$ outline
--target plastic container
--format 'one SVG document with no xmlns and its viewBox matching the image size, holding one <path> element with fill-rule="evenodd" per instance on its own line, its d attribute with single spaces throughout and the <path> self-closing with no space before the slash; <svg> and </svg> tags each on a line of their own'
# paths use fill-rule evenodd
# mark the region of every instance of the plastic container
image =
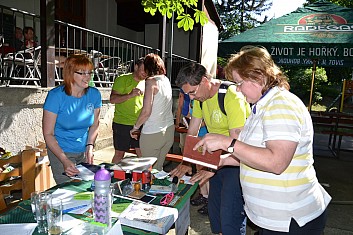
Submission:
<svg viewBox="0 0 353 235">
<path fill-rule="evenodd" d="M 94 217 L 95 222 L 97 222 L 105 224 L 109 227 L 111 226 L 111 205 L 112 201 L 111 198 L 112 198 L 110 185 L 111 183 L 111 176 L 109 171 L 105 169 L 104 165 L 103 165 L 100 170 L 99 170 L 95 173 L 94 180 L 94 186 L 95 184 L 94 193 L 94 207 L 93 211 Z"/>
</svg>

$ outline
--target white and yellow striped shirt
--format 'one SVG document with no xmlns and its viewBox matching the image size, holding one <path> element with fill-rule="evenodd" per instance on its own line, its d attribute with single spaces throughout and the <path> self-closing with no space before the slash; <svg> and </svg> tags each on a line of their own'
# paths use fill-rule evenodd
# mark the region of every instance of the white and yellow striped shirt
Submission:
<svg viewBox="0 0 353 235">
<path fill-rule="evenodd" d="M 256 113 L 252 112 L 245 124 L 244 128 L 239 137 L 242 142 L 259 147 L 265 147 L 265 142 L 269 140 L 287 140 L 297 142 L 298 145 L 292 160 L 288 167 L 283 173 L 279 175 L 254 169 L 241 163 L 240 170 L 240 176 L 245 204 L 245 210 L 250 220 L 260 227 L 275 231 L 288 232 L 290 224 L 291 218 L 294 218 L 301 227 L 319 216 L 320 216 L 330 202 L 331 198 L 318 182 L 313 164 L 313 128 L 311 118 L 307 109 L 300 99 L 288 91 L 274 87 L 263 98 L 258 101 L 255 107 Z"/>
</svg>

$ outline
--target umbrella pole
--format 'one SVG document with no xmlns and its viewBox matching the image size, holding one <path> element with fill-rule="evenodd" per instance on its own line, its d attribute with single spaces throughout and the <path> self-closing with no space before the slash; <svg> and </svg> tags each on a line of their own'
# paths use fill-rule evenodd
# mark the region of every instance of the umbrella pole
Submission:
<svg viewBox="0 0 353 235">
<path fill-rule="evenodd" d="M 313 61 L 312 76 L 311 85 L 310 96 L 308 108 L 309 112 L 311 112 L 312 101 L 314 86 L 315 77 L 316 69 L 317 61 L 315 58 Z"/>
</svg>

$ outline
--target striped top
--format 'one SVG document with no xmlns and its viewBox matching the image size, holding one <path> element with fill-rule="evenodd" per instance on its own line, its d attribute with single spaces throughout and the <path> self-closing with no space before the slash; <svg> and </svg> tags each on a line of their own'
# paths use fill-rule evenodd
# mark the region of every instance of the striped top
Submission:
<svg viewBox="0 0 353 235">
<path fill-rule="evenodd" d="M 260 227 L 275 231 L 289 232 L 291 218 L 294 218 L 301 227 L 319 216 L 320 216 L 330 202 L 331 198 L 318 182 L 313 164 L 313 128 L 311 118 L 307 109 L 300 99 L 288 91 L 276 87 L 271 89 L 268 93 L 253 106 L 253 111 L 247 120 L 239 138 L 243 142 L 254 146 L 265 147 L 265 142 L 269 140 L 285 140 L 298 142 L 297 148 L 288 168 L 281 175 L 257 170 L 244 164 L 240 164 L 240 179 L 242 186 L 245 203 L 245 210 L 250 220 Z"/>
</svg>

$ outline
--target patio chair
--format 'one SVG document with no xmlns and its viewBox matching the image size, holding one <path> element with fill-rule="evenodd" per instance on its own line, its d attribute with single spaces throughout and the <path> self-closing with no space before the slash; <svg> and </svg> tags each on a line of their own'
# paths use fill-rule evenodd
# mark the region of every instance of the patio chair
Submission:
<svg viewBox="0 0 353 235">
<path fill-rule="evenodd" d="M 90 57 L 94 66 L 95 82 L 95 83 L 99 83 L 99 84 L 102 88 L 103 84 L 105 84 L 109 86 L 113 83 L 114 79 L 118 74 L 118 69 L 121 64 L 121 59 L 120 57 L 104 55 L 100 52 L 95 50 L 91 50 L 90 55 Z"/>
<path fill-rule="evenodd" d="M 106 82 L 113 83 L 115 78 L 119 75 L 118 68 L 119 70 L 119 66 L 121 66 L 121 58 L 119 57 L 114 56 L 112 57 L 108 57 L 104 59 L 99 62 L 99 66 L 97 69 L 99 77 L 100 76 L 102 76 L 103 80 Z"/>
<path fill-rule="evenodd" d="M 4 63 L 6 74 L 8 68 L 10 68 L 9 75 L 13 80 L 21 80 L 24 82 L 21 84 L 28 84 L 29 81 L 33 81 L 35 85 L 39 86 L 40 84 L 41 75 L 39 67 L 40 61 L 41 59 L 40 46 L 35 48 L 31 48 L 13 53 L 9 53 L 5 55 L 4 59 Z M 8 86 L 10 84 L 11 80 L 10 79 L 7 83 Z"/>
</svg>

